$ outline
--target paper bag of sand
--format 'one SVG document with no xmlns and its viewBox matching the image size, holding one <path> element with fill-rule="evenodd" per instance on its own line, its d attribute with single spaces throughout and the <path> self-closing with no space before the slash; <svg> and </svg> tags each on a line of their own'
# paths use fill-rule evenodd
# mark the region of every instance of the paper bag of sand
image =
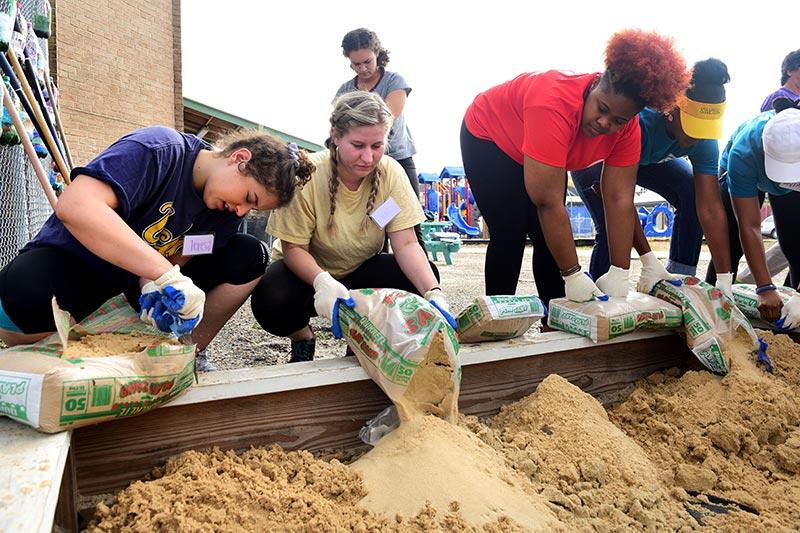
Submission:
<svg viewBox="0 0 800 533">
<path fill-rule="evenodd" d="M 79 324 L 70 327 L 71 318 L 54 304 L 54 316 L 58 332 L 34 345 L 19 346 L 0 351 L 0 413 L 44 432 L 56 432 L 121 417 L 137 415 L 155 408 L 176 397 L 193 383 L 194 346 L 180 344 L 141 322 L 122 295 L 110 300 Z"/>
<path fill-rule="evenodd" d="M 357 304 L 354 309 L 339 305 L 338 320 L 343 336 L 365 370 L 395 404 L 401 420 L 406 420 L 418 413 L 430 413 L 453 421 L 456 415 L 461 372 L 458 354 L 459 344 L 451 327 L 431 304 L 417 295 L 395 289 L 361 289 L 349 292 Z"/>
<path fill-rule="evenodd" d="M 758 296 L 755 291 L 756 286 L 752 284 L 734 284 L 732 289 L 736 305 L 741 312 L 752 321 L 755 327 L 767 329 L 775 329 L 775 323 L 771 321 L 767 321 L 762 318 L 758 308 L 759 303 Z M 798 293 L 790 287 L 779 286 L 775 288 L 783 304 L 786 305 L 791 298 Z M 800 331 L 800 326 L 791 331 Z"/>
<path fill-rule="evenodd" d="M 479 296 L 465 309 L 457 317 L 459 341 L 465 343 L 505 340 L 521 336 L 537 321 L 546 316 L 546 308 L 540 299 L 533 295 L 497 295 L 493 296 Z"/>
<path fill-rule="evenodd" d="M 565 298 L 554 299 L 550 303 L 550 311 L 547 324 L 554 328 L 589 338 L 595 342 L 602 341 L 641 329 L 670 329 L 679 327 L 682 320 L 680 309 L 656 298 L 645 294 L 631 292 L 624 298 L 618 297 L 610 298 L 606 301 L 573 302 Z"/>
<path fill-rule="evenodd" d="M 667 281 L 659 281 L 651 291 L 651 295 L 680 307 L 683 315 L 683 329 L 687 345 L 700 362 L 714 373 L 725 374 L 730 370 L 729 359 L 724 353 L 726 348 L 734 338 L 737 330 L 741 329 L 750 339 L 753 351 L 759 348 L 758 339 L 751 325 L 739 309 L 717 288 L 693 276 L 684 276 L 680 278 L 681 285 L 677 286 Z"/>
</svg>

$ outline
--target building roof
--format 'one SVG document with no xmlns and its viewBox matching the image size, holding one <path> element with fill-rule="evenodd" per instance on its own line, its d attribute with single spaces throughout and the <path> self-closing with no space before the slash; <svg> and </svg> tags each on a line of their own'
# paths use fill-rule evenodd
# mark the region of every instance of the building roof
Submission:
<svg viewBox="0 0 800 533">
<path fill-rule="evenodd" d="M 293 142 L 302 148 L 311 151 L 318 151 L 324 149 L 321 145 L 237 116 L 201 103 L 191 99 L 183 97 L 184 113 L 184 131 L 194 134 L 212 144 L 223 135 L 235 129 L 249 129 L 266 132 L 289 142 Z"/>
</svg>

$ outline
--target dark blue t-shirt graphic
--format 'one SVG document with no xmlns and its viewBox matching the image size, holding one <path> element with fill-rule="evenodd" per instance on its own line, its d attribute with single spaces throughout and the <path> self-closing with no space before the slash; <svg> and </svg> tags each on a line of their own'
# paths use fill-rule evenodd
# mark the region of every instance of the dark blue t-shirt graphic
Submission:
<svg viewBox="0 0 800 533">
<path fill-rule="evenodd" d="M 135 131 L 119 139 L 87 165 L 73 169 L 71 175 L 73 179 L 80 175 L 90 176 L 110 185 L 119 200 L 118 214 L 138 236 L 165 257 L 181 253 L 185 234 L 214 234 L 214 250 L 221 248 L 238 229 L 240 219 L 235 213 L 208 209 L 193 185 L 193 168 L 199 151 L 211 149 L 209 145 L 193 135 L 178 132 L 168 127 L 154 126 Z M 46 222 L 38 234 L 23 250 L 38 247 L 54 247 L 71 251 L 88 261 L 99 273 L 111 282 L 127 285 L 135 281 L 137 277 L 97 257 L 73 237 L 54 213 Z"/>
</svg>

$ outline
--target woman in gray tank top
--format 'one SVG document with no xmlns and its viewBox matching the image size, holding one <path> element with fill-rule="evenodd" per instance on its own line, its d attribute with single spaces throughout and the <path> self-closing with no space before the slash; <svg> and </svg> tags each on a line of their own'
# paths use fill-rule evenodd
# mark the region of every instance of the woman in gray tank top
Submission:
<svg viewBox="0 0 800 533">
<path fill-rule="evenodd" d="M 408 175 L 412 188 L 418 192 L 418 181 L 413 156 L 416 152 L 414 142 L 403 113 L 407 97 L 411 93 L 411 88 L 401 74 L 384 69 L 389 61 L 389 53 L 381 44 L 376 33 L 362 27 L 347 33 L 342 40 L 343 55 L 349 59 L 351 69 L 356 73 L 355 77 L 342 84 L 336 93 L 337 97 L 345 93 L 358 90 L 374 92 L 382 98 L 390 109 L 394 118 L 394 123 L 389 135 L 386 154 L 399 162 Z"/>
</svg>

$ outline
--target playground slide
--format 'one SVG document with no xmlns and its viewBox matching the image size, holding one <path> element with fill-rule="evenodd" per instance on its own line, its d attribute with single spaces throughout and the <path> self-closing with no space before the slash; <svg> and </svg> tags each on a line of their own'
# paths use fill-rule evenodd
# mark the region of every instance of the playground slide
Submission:
<svg viewBox="0 0 800 533">
<path fill-rule="evenodd" d="M 480 229 L 469 225 L 461 214 L 461 208 L 465 207 L 463 201 L 460 207 L 453 203 L 448 206 L 447 215 L 451 223 L 454 224 L 459 231 L 469 236 L 475 236 L 480 233 Z"/>
</svg>

